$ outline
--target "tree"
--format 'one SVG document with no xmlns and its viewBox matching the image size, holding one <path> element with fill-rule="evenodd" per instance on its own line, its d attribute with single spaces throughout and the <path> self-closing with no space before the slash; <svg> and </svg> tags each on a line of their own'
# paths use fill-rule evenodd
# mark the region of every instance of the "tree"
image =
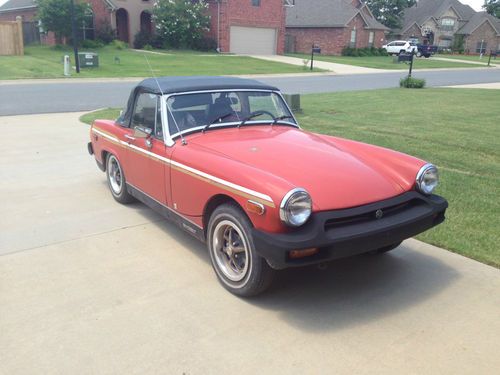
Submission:
<svg viewBox="0 0 500 375">
<path fill-rule="evenodd" d="M 483 7 L 487 12 L 488 13 L 498 18 L 500 18 L 500 0 L 487 0 L 484 5 Z"/>
<path fill-rule="evenodd" d="M 376 19 L 383 24 L 388 27 L 392 29 L 396 29 L 402 27 L 402 19 L 404 10 L 414 5 L 417 2 L 414 0 L 366 0 L 365 2 L 369 7 Z"/>
<path fill-rule="evenodd" d="M 208 31 L 210 23 L 210 18 L 207 11 L 208 3 L 204 0 L 195 1 L 189 0 L 157 0 L 154 5 L 153 10 L 153 19 L 155 23 L 157 33 L 168 45 L 176 48 L 181 47 L 187 47 L 192 48 L 202 39 L 206 31 Z"/>
<path fill-rule="evenodd" d="M 38 8 L 37 13 L 37 19 L 41 21 L 42 26 L 45 31 L 50 31 L 54 32 L 57 41 L 61 42 L 64 37 L 69 39 L 72 34 L 72 30 L 70 4 L 70 0 L 36 0 Z M 89 9 L 90 5 L 86 3 L 75 3 L 75 21 L 77 25 L 81 25 L 84 19 L 85 13 Z"/>
</svg>

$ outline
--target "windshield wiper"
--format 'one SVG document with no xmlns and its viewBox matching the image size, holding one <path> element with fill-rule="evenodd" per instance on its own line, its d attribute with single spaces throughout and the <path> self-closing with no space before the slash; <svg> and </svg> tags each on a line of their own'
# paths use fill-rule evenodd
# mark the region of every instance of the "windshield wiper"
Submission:
<svg viewBox="0 0 500 375">
<path fill-rule="evenodd" d="M 223 120 L 228 117 L 234 114 L 234 112 L 230 112 L 216 118 L 211 122 L 209 123 L 204 127 L 202 132 L 204 132 L 212 125 Z"/>
<path fill-rule="evenodd" d="M 292 119 L 292 120 L 294 119 L 293 116 L 289 115 L 285 115 L 277 117 L 276 117 L 271 125 L 275 125 L 276 124 L 280 121 L 287 119 Z"/>
<path fill-rule="evenodd" d="M 238 124 L 238 128 L 244 125 L 245 125 L 246 122 L 256 117 L 260 116 L 264 114 L 264 112 L 258 111 L 260 112 L 255 112 L 245 118 Z"/>
</svg>

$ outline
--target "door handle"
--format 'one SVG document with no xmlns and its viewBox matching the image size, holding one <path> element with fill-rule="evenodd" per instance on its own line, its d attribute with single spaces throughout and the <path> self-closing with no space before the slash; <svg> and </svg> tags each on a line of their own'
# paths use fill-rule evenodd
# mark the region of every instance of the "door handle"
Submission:
<svg viewBox="0 0 500 375">
<path fill-rule="evenodd" d="M 136 139 L 136 138 L 127 134 L 125 134 L 125 138 L 126 138 L 130 141 L 135 141 Z"/>
</svg>

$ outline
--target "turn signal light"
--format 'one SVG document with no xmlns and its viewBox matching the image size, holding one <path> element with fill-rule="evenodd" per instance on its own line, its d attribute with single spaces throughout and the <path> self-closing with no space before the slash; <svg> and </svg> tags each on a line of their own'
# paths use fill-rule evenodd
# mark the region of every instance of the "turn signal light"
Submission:
<svg viewBox="0 0 500 375">
<path fill-rule="evenodd" d="M 319 250 L 318 248 L 308 248 L 310 249 L 294 250 L 290 251 L 289 254 L 290 259 L 298 259 L 311 256 L 316 254 L 320 251 Z"/>
<path fill-rule="evenodd" d="M 265 206 L 260 203 L 250 200 L 248 200 L 246 206 L 247 211 L 259 215 L 263 215 L 265 212 Z"/>
</svg>

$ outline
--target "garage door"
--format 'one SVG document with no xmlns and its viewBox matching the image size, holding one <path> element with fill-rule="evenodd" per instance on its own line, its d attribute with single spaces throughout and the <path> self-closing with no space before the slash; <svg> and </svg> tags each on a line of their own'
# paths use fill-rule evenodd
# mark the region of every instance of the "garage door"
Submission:
<svg viewBox="0 0 500 375">
<path fill-rule="evenodd" d="M 230 52 L 240 54 L 245 54 L 268 55 L 276 54 L 276 29 L 268 28 L 259 28 L 249 27 L 231 26 L 230 31 Z"/>
</svg>

